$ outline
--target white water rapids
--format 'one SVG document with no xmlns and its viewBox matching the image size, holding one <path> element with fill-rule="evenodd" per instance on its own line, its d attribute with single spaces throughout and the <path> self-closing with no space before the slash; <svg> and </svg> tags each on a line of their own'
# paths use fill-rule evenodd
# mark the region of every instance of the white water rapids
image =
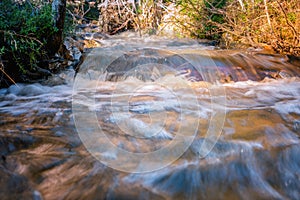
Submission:
<svg viewBox="0 0 300 200">
<path fill-rule="evenodd" d="M 193 62 L 186 64 L 182 58 L 168 53 L 173 51 L 196 52 L 219 52 L 211 47 L 200 45 L 193 41 L 180 41 L 152 39 L 128 39 L 126 44 L 122 38 L 116 38 L 105 41 L 108 45 L 92 52 L 74 81 L 74 70 L 67 70 L 58 76 L 66 80 L 66 84 L 53 86 L 41 84 L 19 84 L 0 90 L 0 151 L 2 158 L 0 162 L 0 199 L 245 199 L 300 199 L 300 78 L 291 72 L 299 72 L 299 66 L 287 64 L 281 57 L 269 55 L 258 56 L 263 64 L 265 57 L 269 74 L 276 73 L 275 69 L 283 69 L 279 73 L 288 72 L 287 76 L 282 76 L 275 79 L 271 77 L 254 80 L 243 67 L 255 67 L 258 61 L 248 59 L 247 54 L 238 54 L 245 59 L 233 62 L 236 52 L 228 53 L 218 60 L 215 65 L 222 73 L 215 77 L 205 76 L 205 72 L 211 73 L 210 69 L 203 69 L 197 76 L 197 70 L 190 68 Z M 222 81 L 228 71 L 222 69 L 229 64 L 224 61 L 224 56 L 233 63 L 229 68 L 235 67 L 236 74 L 231 74 L 231 80 Z M 210 136 L 214 140 L 212 149 L 200 149 Z M 250 70 L 254 77 L 261 75 Z M 134 67 L 123 67 L 130 62 Z M 205 150 L 209 150 L 209 154 L 202 155 Z M 217 117 L 216 112 L 225 112 Z M 144 51 L 144 46 L 151 50 Z"/>
</svg>

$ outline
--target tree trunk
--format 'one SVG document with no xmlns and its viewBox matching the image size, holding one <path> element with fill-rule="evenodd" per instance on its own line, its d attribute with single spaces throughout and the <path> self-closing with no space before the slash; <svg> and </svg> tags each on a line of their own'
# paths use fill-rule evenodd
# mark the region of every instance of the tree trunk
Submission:
<svg viewBox="0 0 300 200">
<path fill-rule="evenodd" d="M 47 47 L 49 55 L 52 56 L 54 56 L 56 52 L 57 53 L 60 48 L 62 43 L 63 43 L 63 34 L 64 24 L 66 12 L 66 0 L 53 0 L 52 5 L 52 10 L 54 14 L 54 17 L 55 27 L 58 29 L 56 33 L 53 34 L 53 35 L 48 42 L 48 47 Z"/>
</svg>

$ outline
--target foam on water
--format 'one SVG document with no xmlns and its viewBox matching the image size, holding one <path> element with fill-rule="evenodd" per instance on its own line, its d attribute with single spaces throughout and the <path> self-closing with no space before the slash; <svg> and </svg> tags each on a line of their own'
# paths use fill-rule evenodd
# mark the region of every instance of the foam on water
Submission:
<svg viewBox="0 0 300 200">
<path fill-rule="evenodd" d="M 250 80 L 225 83 L 218 81 L 211 82 L 180 76 L 181 72 L 175 73 L 155 75 L 153 80 L 143 81 L 130 75 L 115 82 L 105 81 L 108 75 L 106 68 L 96 62 L 98 58 L 94 62 L 90 61 L 91 67 L 77 76 L 77 82 L 73 83 L 73 76 L 68 72 L 61 76 L 67 84 L 54 86 L 39 84 L 19 84 L 0 90 L 0 127 L 1 131 L 0 149 L 3 154 L 7 169 L 12 170 L 8 174 L 19 174 L 26 177 L 26 184 L 33 186 L 32 193 L 36 196 L 47 199 L 61 198 L 72 199 L 81 195 L 88 199 L 102 198 L 106 199 L 137 198 L 192 199 L 300 199 L 299 165 L 300 161 L 299 135 L 300 131 L 300 78 L 286 76 L 278 80 L 267 79 L 256 81 Z M 74 100 L 83 111 L 95 115 L 97 123 L 111 143 L 125 151 L 137 153 L 157 152 L 174 140 L 177 135 L 191 138 L 194 132 L 196 135 L 191 145 L 180 158 L 161 170 L 142 174 L 132 174 L 115 171 L 100 163 L 89 154 L 78 137 L 71 106 Z M 91 55 L 103 59 L 104 66 L 120 55 L 118 53 L 143 47 L 142 41 L 150 47 L 161 45 L 160 47 L 173 50 L 194 48 L 207 50 L 211 47 L 199 47 L 199 43 L 186 41 L 178 48 L 176 41 L 159 42 L 143 38 L 131 41 L 132 45 L 119 45 L 124 40 L 112 38 L 104 49 Z M 225 109 L 226 116 L 221 136 L 212 150 L 205 158 L 201 158 L 201 147 L 212 138 L 206 135 L 210 126 L 213 131 L 218 120 L 212 121 L 214 113 Z M 101 156 L 113 161 L 120 159 L 122 164 L 129 165 L 127 157 L 119 158 L 119 151 L 102 151 Z M 225 93 L 220 95 L 216 91 L 225 87 Z M 94 141 L 95 146 L 103 138 L 99 137 Z M 93 131 L 92 124 L 84 130 Z M 84 116 L 89 123 L 92 117 Z M 195 124 L 199 125 L 197 130 L 193 130 Z M 102 141 L 100 148 L 106 145 Z M 148 164 L 155 166 L 156 162 Z M 10 176 L 7 180 L 17 176 Z M 161 162 L 166 158 L 161 157 Z M 225 98 L 226 102 L 220 101 Z M 271 66 L 272 62 L 266 64 Z"/>
</svg>

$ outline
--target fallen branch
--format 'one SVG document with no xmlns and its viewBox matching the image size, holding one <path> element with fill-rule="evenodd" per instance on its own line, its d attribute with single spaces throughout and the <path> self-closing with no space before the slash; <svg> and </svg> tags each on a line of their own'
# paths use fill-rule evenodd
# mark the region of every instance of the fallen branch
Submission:
<svg viewBox="0 0 300 200">
<path fill-rule="evenodd" d="M 130 20 L 131 19 L 127 19 L 121 26 L 115 29 L 112 33 L 113 34 L 117 33 L 117 32 L 126 26 Z"/>
<path fill-rule="evenodd" d="M 18 87 L 19 87 L 15 81 L 4 71 L 4 66 L 1 60 L 0 61 L 0 71 L 14 84 Z"/>
</svg>

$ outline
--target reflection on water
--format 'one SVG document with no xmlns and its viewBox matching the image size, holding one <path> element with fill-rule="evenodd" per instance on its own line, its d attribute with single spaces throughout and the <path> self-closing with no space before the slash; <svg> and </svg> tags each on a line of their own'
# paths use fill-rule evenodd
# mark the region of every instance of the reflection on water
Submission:
<svg viewBox="0 0 300 200">
<path fill-rule="evenodd" d="M 70 78 L 67 85 L 49 86 L 37 84 L 12 86 L 7 89 L 0 90 L 0 151 L 1 155 L 0 168 L 0 191 L 1 199 L 300 199 L 300 79 L 294 76 L 299 74 L 299 67 L 290 65 L 276 56 L 258 56 L 266 69 L 251 71 L 251 67 L 257 66 L 257 60 L 252 61 L 244 54 L 223 55 L 218 58 L 216 64 L 225 77 L 222 81 L 211 83 L 186 77 L 182 83 L 183 68 L 164 72 L 161 76 L 155 75 L 155 80 L 150 80 L 148 85 L 141 87 L 144 82 L 132 77 L 124 70 L 127 79 L 114 78 L 114 82 L 104 80 L 112 75 L 100 68 L 90 70 L 85 83 L 87 88 L 97 85 L 96 90 L 88 90 L 76 91 L 76 95 L 86 96 L 91 93 L 95 99 L 82 99 L 79 103 L 87 109 L 96 113 L 97 121 L 102 130 L 113 145 L 130 152 L 141 153 L 156 151 L 169 144 L 178 133 L 184 135 L 194 131 L 194 122 L 199 126 L 196 136 L 188 149 L 180 158 L 163 169 L 147 173 L 134 174 L 117 171 L 106 166 L 93 157 L 85 148 L 76 131 L 72 109 L 73 84 Z M 221 136 L 213 149 L 207 157 L 200 158 L 199 146 L 202 145 L 215 108 L 226 109 L 226 116 Z M 213 87 L 226 88 L 226 102 L 216 104 L 211 93 Z M 107 54 L 114 49 L 124 49 L 124 45 L 106 47 Z M 116 153 L 107 151 L 105 156 L 112 159 L 117 157 Z M 91 76 L 98 77 L 103 73 L 103 79 L 92 80 Z M 237 55 L 243 55 L 248 62 L 239 60 Z M 72 77 L 72 72 L 65 72 L 64 77 Z M 179 102 L 178 97 L 184 97 L 184 101 Z M 120 158 L 122 162 L 126 164 L 126 158 Z M 280 72 L 290 74 L 283 77 Z M 198 103 L 192 103 L 195 96 Z M 172 61 L 180 58 L 173 58 L 168 59 Z M 152 45 L 159 43 L 153 40 Z M 252 72 L 248 74 L 246 67 Z M 183 43 L 191 46 L 196 44 Z M 123 74 L 114 77 L 122 77 Z"/>
</svg>

